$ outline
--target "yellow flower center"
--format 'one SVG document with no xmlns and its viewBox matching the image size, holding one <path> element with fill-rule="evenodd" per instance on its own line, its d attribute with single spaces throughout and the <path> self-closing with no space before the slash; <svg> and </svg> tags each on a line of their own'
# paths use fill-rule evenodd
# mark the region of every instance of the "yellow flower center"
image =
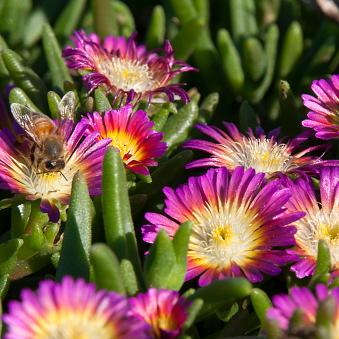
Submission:
<svg viewBox="0 0 339 339">
<path fill-rule="evenodd" d="M 190 240 L 188 255 L 194 260 L 199 261 L 201 265 L 212 266 L 221 271 L 234 263 L 241 265 L 245 264 L 249 257 L 253 256 L 254 251 L 258 246 L 263 245 L 260 228 L 260 220 L 256 221 L 256 209 L 245 210 L 243 206 L 238 206 L 219 203 L 217 207 L 206 203 L 202 209 L 195 211 L 189 219 L 193 224 L 192 234 Z"/>
<path fill-rule="evenodd" d="M 232 240 L 232 231 L 231 226 L 227 225 L 225 226 L 218 226 L 212 231 L 212 235 L 213 241 L 217 244 L 221 246 L 229 245 Z"/>
<path fill-rule="evenodd" d="M 119 131 L 107 134 L 107 138 L 109 138 L 113 141 L 109 144 L 119 150 L 121 156 L 125 164 L 128 165 L 132 161 L 139 161 L 143 159 L 143 155 L 142 149 L 139 144 L 140 140 L 133 138 L 127 134 Z"/>
<path fill-rule="evenodd" d="M 91 339 L 95 338 L 106 339 L 115 339 L 117 333 L 112 323 L 109 323 L 103 314 L 99 314 L 97 315 L 93 314 L 93 310 L 85 309 L 87 310 L 59 310 L 52 312 L 46 314 L 38 320 L 39 323 L 33 329 L 34 334 L 32 338 L 37 339 Z"/>
</svg>

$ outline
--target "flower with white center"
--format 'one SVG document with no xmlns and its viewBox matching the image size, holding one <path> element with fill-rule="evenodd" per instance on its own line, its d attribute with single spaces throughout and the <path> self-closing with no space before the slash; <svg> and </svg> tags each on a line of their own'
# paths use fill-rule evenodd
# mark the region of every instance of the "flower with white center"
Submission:
<svg viewBox="0 0 339 339">
<path fill-rule="evenodd" d="M 280 267 L 296 257 L 288 254 L 283 248 L 295 244 L 294 237 L 295 227 L 290 224 L 302 216 L 303 212 L 286 213 L 284 206 L 290 196 L 289 190 L 281 188 L 280 180 L 274 180 L 267 183 L 263 173 L 255 174 L 254 170 L 237 167 L 232 174 L 225 168 L 210 169 L 204 176 L 189 178 L 188 183 L 174 190 L 167 187 L 163 190 L 166 196 L 165 209 L 166 216 L 156 213 L 147 213 L 145 217 L 149 223 L 142 227 L 143 239 L 147 242 L 153 243 L 159 230 L 163 229 L 172 237 L 178 229 L 180 224 L 189 221 L 193 224 L 188 249 L 188 271 L 186 275 L 186 281 L 200 275 L 199 284 L 204 286 L 214 280 L 237 276 L 244 276 L 252 282 L 257 282 L 263 280 L 263 274 L 276 275 L 280 273 Z"/>
<path fill-rule="evenodd" d="M 96 34 L 87 35 L 84 31 L 75 32 L 71 38 L 75 46 L 64 48 L 63 55 L 67 62 L 69 68 L 77 70 L 83 74 L 83 79 L 88 89 L 91 91 L 102 85 L 117 98 L 126 98 L 126 102 L 135 101 L 142 98 L 147 99 L 151 101 L 154 96 L 158 96 L 165 93 L 170 101 L 174 100 L 175 96 L 179 96 L 185 104 L 189 99 L 185 90 L 182 89 L 178 83 L 171 83 L 171 80 L 177 75 L 183 72 L 192 71 L 196 69 L 183 62 L 174 59 L 174 53 L 170 42 L 166 40 L 163 50 L 163 55 L 153 52 L 148 52 L 144 45 L 137 45 L 135 41 L 135 34 L 131 35 L 126 41 L 126 37 L 107 36 L 102 43 Z"/>
<path fill-rule="evenodd" d="M 258 172 L 263 172 L 269 178 L 281 173 L 301 173 L 307 171 L 311 172 L 321 165 L 326 163 L 326 161 L 322 161 L 319 156 L 306 155 L 312 151 L 328 148 L 325 144 L 311 147 L 297 151 L 298 146 L 307 140 L 310 133 L 305 132 L 287 142 L 278 139 L 279 129 L 273 130 L 267 136 L 261 129 L 257 129 L 256 133 L 250 128 L 247 135 L 242 134 L 233 123 L 224 123 L 226 132 L 216 127 L 203 124 L 198 124 L 196 127 L 199 131 L 214 139 L 216 143 L 209 141 L 196 139 L 185 142 L 184 147 L 186 148 L 199 150 L 211 154 L 211 157 L 196 160 L 188 164 L 186 168 L 209 167 L 227 167 L 230 171 L 239 166 L 243 166 L 246 168 L 253 168 Z"/>
<path fill-rule="evenodd" d="M 331 270 L 334 275 L 339 275 L 339 167 L 335 166 L 331 167 L 329 166 L 321 170 L 320 181 L 320 202 L 318 203 L 316 193 L 310 180 L 304 178 L 300 178 L 293 182 L 288 180 L 285 185 L 291 190 L 292 196 L 286 206 L 290 212 L 302 211 L 306 212 L 305 216 L 294 223 L 297 229 L 295 237 L 296 241 L 296 249 L 289 252 L 299 255 L 299 259 L 297 263 L 292 266 L 291 270 L 295 272 L 298 278 L 303 278 L 313 274 L 316 267 L 318 243 L 320 239 L 324 239 L 329 247 L 331 258 Z"/>
</svg>

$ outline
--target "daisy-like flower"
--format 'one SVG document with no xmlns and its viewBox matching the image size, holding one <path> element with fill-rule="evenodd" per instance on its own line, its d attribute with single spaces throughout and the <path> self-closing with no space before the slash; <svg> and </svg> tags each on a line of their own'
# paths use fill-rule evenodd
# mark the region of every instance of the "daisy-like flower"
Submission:
<svg viewBox="0 0 339 339">
<path fill-rule="evenodd" d="M 60 135 L 64 142 L 64 168 L 57 172 L 44 172 L 32 163 L 31 155 L 34 144 L 27 136 L 22 135 L 23 142 L 19 144 L 11 132 L 5 129 L 0 132 L 0 188 L 4 189 L 8 189 L 15 193 L 24 195 L 27 200 L 34 200 L 41 199 L 41 210 L 48 213 L 51 221 L 58 222 L 60 213 L 57 206 L 69 203 L 73 176 L 79 171 L 85 176 L 91 196 L 100 194 L 101 188 L 101 169 L 103 157 L 107 146 L 110 142 L 110 139 L 104 139 L 98 142 L 98 131 L 85 136 L 88 127 L 85 122 L 81 122 L 75 125 L 71 120 L 66 120 L 62 122 L 62 128 Z"/>
<path fill-rule="evenodd" d="M 297 229 L 295 237 L 296 241 L 296 249 L 290 252 L 299 255 L 299 261 L 290 268 L 295 272 L 298 278 L 303 278 L 313 274 L 316 266 L 318 241 L 323 238 L 326 241 L 330 251 L 331 257 L 332 270 L 334 275 L 339 275 L 339 167 L 333 166 L 322 169 L 320 175 L 320 204 L 317 200 L 316 193 L 310 180 L 304 178 L 300 178 L 293 182 L 289 180 L 285 184 L 291 191 L 291 199 L 287 202 L 286 206 L 290 212 L 301 211 L 307 212 L 305 216 L 294 223 Z"/>
<path fill-rule="evenodd" d="M 136 317 L 141 319 L 151 326 L 153 335 L 151 336 L 154 338 L 160 338 L 173 339 L 179 337 L 182 331 L 183 326 L 188 316 L 188 308 L 190 304 L 185 298 L 180 296 L 178 292 L 169 290 L 150 288 L 146 293 L 140 294 L 133 298 L 130 298 L 131 308 L 131 314 Z"/>
<path fill-rule="evenodd" d="M 316 165 L 321 163 L 320 157 L 308 155 L 311 151 L 318 150 L 328 146 L 319 145 L 300 150 L 297 150 L 301 143 L 307 141 L 310 133 L 305 132 L 292 139 L 286 143 L 278 138 L 280 130 L 278 129 L 272 130 L 267 136 L 260 128 L 255 132 L 249 128 L 247 136 L 241 133 L 234 124 L 224 122 L 226 132 L 216 127 L 203 124 L 199 124 L 195 127 L 201 132 L 215 140 L 217 143 L 200 139 L 187 141 L 184 145 L 185 148 L 194 149 L 202 151 L 211 154 L 212 157 L 196 160 L 187 165 L 186 168 L 209 167 L 227 167 L 230 171 L 239 166 L 243 166 L 246 168 L 254 168 L 257 172 L 261 172 L 265 173 L 267 178 L 271 177 L 279 173 L 286 173 L 301 172 L 312 169 Z"/>
<path fill-rule="evenodd" d="M 329 297 L 333 298 L 335 302 L 335 312 L 332 321 L 331 332 L 334 336 L 330 338 L 337 338 L 339 331 L 339 286 L 329 291 L 325 285 L 320 284 L 315 287 L 315 293 L 313 293 L 306 287 L 292 287 L 289 295 L 277 295 L 273 296 L 273 306 L 267 312 L 267 318 L 272 321 L 275 321 L 281 329 L 285 331 L 288 330 L 290 320 L 297 309 L 301 310 L 303 315 L 303 329 L 311 329 L 316 323 L 317 312 L 318 312 L 320 302 L 324 301 Z"/>
<path fill-rule="evenodd" d="M 302 125 L 306 127 L 313 128 L 316 132 L 315 136 L 320 139 L 328 140 L 330 139 L 339 138 L 339 74 L 331 76 L 328 80 L 322 79 L 313 81 L 311 87 L 312 91 L 315 93 L 316 97 L 306 94 L 302 95 L 302 99 L 305 106 L 310 110 L 307 115 L 308 119 L 302 121 Z"/>
<path fill-rule="evenodd" d="M 103 85 L 117 97 L 127 97 L 127 102 L 136 99 L 145 98 L 152 99 L 152 97 L 162 93 L 166 94 L 169 100 L 172 102 L 177 94 L 185 104 L 189 99 L 186 91 L 181 88 L 179 84 L 170 84 L 170 81 L 177 75 L 183 72 L 191 71 L 195 69 L 183 62 L 174 59 L 174 53 L 170 42 L 166 40 L 163 50 L 163 56 L 155 52 L 148 52 L 144 45 L 137 45 L 135 39 L 135 34 L 133 34 L 127 39 L 123 37 L 107 36 L 101 44 L 99 37 L 95 34 L 86 35 L 84 31 L 74 32 L 74 34 L 71 38 L 76 48 L 68 47 L 62 51 L 69 68 L 78 70 L 87 73 L 82 77 L 87 87 L 91 91 L 101 85 Z"/>
<path fill-rule="evenodd" d="M 81 279 L 74 280 L 70 277 L 64 277 L 60 284 L 50 280 L 41 282 L 36 293 L 26 288 L 21 293 L 21 301 L 10 301 L 8 313 L 3 316 L 4 321 L 9 327 L 4 339 L 35 339 L 39 338 L 62 339 L 80 338 L 85 339 L 99 338 L 104 339 L 113 339 L 148 338 L 147 333 L 149 326 L 144 322 L 128 314 L 130 309 L 128 299 L 116 293 L 103 290 L 96 291 L 94 284 L 90 284 Z"/>
<path fill-rule="evenodd" d="M 170 236 L 174 235 L 180 224 L 186 221 L 191 221 L 193 226 L 188 249 L 188 270 L 186 276 L 188 280 L 200 275 L 199 284 L 204 286 L 214 280 L 237 276 L 244 276 L 252 282 L 257 282 L 263 280 L 263 273 L 276 276 L 282 270 L 278 267 L 295 258 L 281 249 L 275 249 L 276 246 L 281 247 L 293 245 L 295 229 L 290 223 L 300 218 L 303 212 L 285 213 L 284 205 L 288 200 L 290 195 L 288 189 L 281 189 L 279 179 L 267 183 L 263 173 L 256 174 L 254 170 L 237 167 L 232 174 L 225 168 L 211 169 L 203 176 L 189 178 L 188 183 L 174 190 L 167 187 L 163 190 L 166 196 L 165 205 L 165 212 L 167 216 L 155 213 L 148 213 L 144 216 L 150 224 L 143 226 L 142 231 L 144 241 L 153 243 L 160 228 L 164 229 Z"/>
<path fill-rule="evenodd" d="M 106 111 L 103 116 L 100 113 L 96 112 L 87 115 L 82 121 L 89 125 L 89 132 L 99 132 L 99 138 L 111 138 L 111 145 L 119 151 L 124 163 L 128 169 L 136 173 L 145 175 L 149 174 L 148 166 L 158 166 L 154 158 L 161 157 L 165 152 L 167 147 L 165 142 L 161 142 L 163 134 L 152 129 L 154 124 L 147 116 L 146 112 L 140 110 L 133 112 L 131 105 L 127 105 L 117 110 Z"/>
</svg>

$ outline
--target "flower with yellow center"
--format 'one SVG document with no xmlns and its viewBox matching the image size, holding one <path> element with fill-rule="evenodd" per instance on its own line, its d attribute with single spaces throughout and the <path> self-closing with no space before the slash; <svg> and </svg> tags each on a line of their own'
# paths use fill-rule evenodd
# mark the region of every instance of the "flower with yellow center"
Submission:
<svg viewBox="0 0 339 339">
<path fill-rule="evenodd" d="M 127 168 L 136 173 L 145 175 L 149 174 L 148 166 L 157 166 L 156 158 L 161 156 L 165 153 L 166 147 L 166 143 L 161 141 L 163 137 L 163 133 L 159 133 L 152 129 L 154 123 L 150 121 L 145 112 L 141 110 L 134 112 L 131 105 L 127 105 L 117 110 L 106 111 L 103 116 L 96 112 L 87 115 L 82 121 L 89 125 L 88 131 L 99 133 L 99 139 L 108 138 L 111 140 L 111 145 L 119 152 L 124 163 Z"/>
<path fill-rule="evenodd" d="M 0 187 L 4 189 L 9 189 L 14 193 L 20 194 L 24 195 L 26 199 L 31 200 L 41 199 L 41 210 L 48 213 L 51 221 L 57 222 L 59 218 L 59 211 L 57 207 L 60 204 L 68 204 L 71 192 L 72 180 L 76 172 L 79 171 L 83 174 L 87 182 L 89 189 L 90 195 L 98 195 L 101 191 L 101 170 L 103 157 L 110 140 L 106 138 L 97 143 L 98 133 L 94 132 L 89 134 L 87 132 L 88 125 L 82 121 L 75 125 L 71 120 L 66 120 L 62 122 L 62 131 L 60 137 L 64 142 L 64 157 L 65 167 L 58 172 L 43 172 L 32 163 L 31 154 L 31 150 L 33 146 L 32 141 L 25 135 L 22 136 L 22 141 L 20 144 L 13 135 L 7 130 L 0 131 L 0 150 L 1 154 L 0 165 Z"/>
<path fill-rule="evenodd" d="M 164 338 L 171 339 L 178 338 L 182 331 L 183 326 L 188 316 L 188 308 L 191 303 L 184 298 L 180 296 L 178 292 L 169 290 L 150 288 L 146 293 L 138 294 L 135 298 L 130 298 L 131 308 L 131 314 L 143 320 L 151 326 L 152 330 L 152 334 L 151 338 Z"/>
<path fill-rule="evenodd" d="M 252 168 L 259 172 L 265 173 L 266 177 L 270 178 L 280 173 L 286 174 L 291 173 L 313 172 L 319 166 L 328 162 L 322 160 L 318 157 L 307 155 L 309 152 L 322 149 L 328 147 L 323 145 L 311 147 L 298 151 L 297 149 L 301 143 L 307 141 L 308 137 L 311 133 L 307 132 L 301 134 L 287 142 L 278 139 L 279 129 L 273 130 L 267 136 L 261 129 L 257 129 L 255 134 L 250 128 L 247 135 L 242 134 L 233 123 L 224 123 L 226 132 L 216 127 L 203 124 L 198 124 L 196 127 L 198 130 L 216 141 L 216 143 L 209 141 L 196 139 L 188 141 L 184 144 L 184 148 L 196 149 L 211 154 L 212 157 L 196 160 L 187 165 L 186 168 L 209 167 L 226 167 L 230 170 L 234 170 L 237 166 L 242 166 L 246 168 Z"/>
<path fill-rule="evenodd" d="M 334 166 L 332 167 L 326 167 L 321 170 L 320 181 L 320 204 L 317 200 L 316 193 L 310 180 L 304 178 L 300 178 L 293 182 L 289 180 L 285 184 L 290 188 L 292 195 L 290 200 L 286 205 L 289 211 L 293 212 L 298 211 L 302 211 L 306 212 L 304 217 L 294 223 L 297 228 L 297 232 L 295 236 L 297 245 L 296 249 L 290 252 L 298 254 L 300 260 L 290 268 L 295 272 L 298 278 L 303 278 L 313 274 L 316 265 L 318 241 L 323 238 L 326 241 L 330 251 L 331 259 L 331 270 L 334 275 L 339 275 L 339 167 Z"/>
<path fill-rule="evenodd" d="M 91 339 L 95 338 L 106 339 L 113 339 L 148 338 L 149 327 L 144 321 L 129 315 L 130 307 L 127 299 L 119 294 L 102 290 L 96 291 L 95 285 L 86 283 L 83 279 L 74 280 L 70 277 L 65 277 L 60 284 L 52 281 L 42 281 L 36 293 L 28 289 L 24 289 L 21 294 L 21 301 L 10 301 L 8 313 L 3 318 L 8 327 L 4 339 Z"/>
<path fill-rule="evenodd" d="M 90 92 L 99 86 L 103 86 L 117 98 L 126 98 L 127 103 L 131 101 L 136 101 L 143 98 L 151 101 L 152 97 L 166 94 L 170 102 L 174 100 L 175 96 L 179 96 L 185 104 L 189 99 L 186 91 L 182 89 L 178 83 L 171 83 L 171 80 L 178 74 L 189 71 L 193 71 L 196 69 L 183 62 L 174 59 L 174 52 L 169 41 L 166 41 L 163 48 L 163 56 L 153 51 L 149 53 L 143 45 L 137 45 L 135 39 L 135 34 L 131 35 L 127 40 L 125 37 L 107 36 L 102 43 L 96 34 L 87 35 L 84 31 L 77 31 L 71 38 L 75 46 L 74 48 L 68 47 L 63 51 L 63 55 L 67 62 L 69 68 L 78 70 L 86 74 L 82 77 Z"/>
<path fill-rule="evenodd" d="M 318 284 L 315 288 L 315 292 L 312 292 L 308 287 L 292 287 L 290 290 L 289 295 L 277 295 L 273 296 L 273 307 L 269 308 L 266 315 L 269 322 L 274 322 L 282 331 L 280 338 L 291 338 L 316 338 L 317 336 L 316 331 L 320 329 L 321 327 L 316 328 L 318 318 L 323 319 L 322 322 L 324 322 L 324 316 L 328 317 L 328 323 L 326 327 L 328 330 L 326 338 L 339 339 L 339 287 L 336 287 L 331 290 L 324 285 Z M 321 309 L 320 304 L 329 299 L 330 297 L 334 302 L 333 314 L 324 314 L 324 309 Z M 297 310 L 301 312 L 302 322 L 298 327 L 292 325 L 293 320 L 293 316 Z M 321 312 L 323 313 L 321 315 L 317 314 Z M 289 332 L 293 329 L 293 333 Z"/>
<path fill-rule="evenodd" d="M 244 276 L 252 282 L 257 282 L 263 280 L 263 274 L 276 275 L 280 273 L 280 266 L 295 258 L 295 256 L 287 254 L 283 248 L 294 244 L 295 227 L 289 224 L 303 216 L 303 212 L 285 213 L 284 204 L 288 201 L 290 194 L 288 189 L 282 189 L 280 180 L 266 181 L 263 173 L 256 174 L 254 170 L 237 167 L 232 174 L 225 167 L 215 169 L 211 169 L 203 176 L 189 178 L 188 183 L 174 190 L 167 187 L 163 190 L 166 196 L 165 205 L 166 216 L 156 213 L 148 213 L 144 216 L 150 224 L 142 226 L 143 240 L 152 243 L 160 229 L 164 229 L 170 236 L 174 235 L 180 224 L 189 220 L 193 225 L 188 248 L 188 270 L 186 276 L 186 281 L 200 275 L 199 284 L 204 286 L 214 280 L 237 276 Z"/>
</svg>

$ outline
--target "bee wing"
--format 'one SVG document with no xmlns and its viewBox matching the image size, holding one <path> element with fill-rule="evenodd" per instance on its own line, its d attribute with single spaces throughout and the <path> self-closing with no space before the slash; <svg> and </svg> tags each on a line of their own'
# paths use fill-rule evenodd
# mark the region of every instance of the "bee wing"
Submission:
<svg viewBox="0 0 339 339">
<path fill-rule="evenodd" d="M 16 121 L 34 141 L 38 143 L 40 141 L 39 136 L 37 132 L 37 127 L 43 123 L 49 130 L 55 129 L 55 126 L 53 122 L 49 117 L 42 113 L 32 111 L 27 107 L 23 105 L 16 103 L 12 103 L 11 108 L 12 114 Z"/>
<path fill-rule="evenodd" d="M 65 94 L 61 100 L 58 105 L 59 112 L 59 116 L 61 120 L 65 119 L 74 120 L 74 114 L 77 104 L 77 100 L 75 96 L 74 92 L 70 91 Z"/>
</svg>

